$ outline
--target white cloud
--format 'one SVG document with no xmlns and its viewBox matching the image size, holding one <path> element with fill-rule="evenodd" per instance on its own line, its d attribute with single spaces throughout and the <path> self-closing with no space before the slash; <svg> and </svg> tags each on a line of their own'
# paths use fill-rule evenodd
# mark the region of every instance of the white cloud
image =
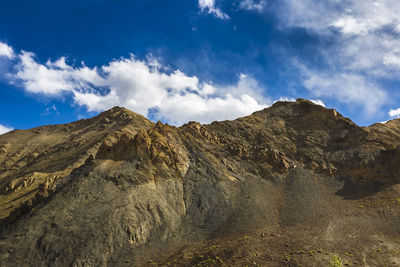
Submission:
<svg viewBox="0 0 400 267">
<path fill-rule="evenodd" d="M 170 98 L 165 104 L 160 107 L 160 118 L 167 120 L 174 124 L 179 125 L 192 120 L 208 123 L 217 120 L 217 121 L 230 119 L 231 120 L 242 116 L 251 114 L 253 112 L 266 107 L 266 105 L 262 106 L 251 96 L 244 94 L 238 98 L 228 94 L 223 98 L 204 98 L 195 94 L 191 94 L 184 96 L 177 94 Z"/>
<path fill-rule="evenodd" d="M 348 105 L 356 105 L 362 108 L 366 116 L 374 115 L 380 109 L 387 99 L 387 93 L 372 81 L 361 75 L 345 73 L 321 73 L 317 71 L 313 71 L 303 68 L 304 80 L 304 85 L 315 97 L 331 98 Z M 317 101 L 315 102 L 319 104 L 324 104 Z"/>
<path fill-rule="evenodd" d="M 346 34 L 366 34 L 368 31 L 368 25 L 367 25 L 362 21 L 358 20 L 351 16 L 344 16 L 346 17 L 342 17 L 335 21 L 331 23 L 331 26 L 333 26 L 337 28 Z"/>
<path fill-rule="evenodd" d="M 18 56 L 20 61 L 16 67 L 18 71 L 12 76 L 17 80 L 21 82 L 23 86 L 28 92 L 35 93 L 41 93 L 49 95 L 58 95 L 65 91 L 73 91 L 77 89 L 82 90 L 89 90 L 92 88 L 92 84 L 101 85 L 103 80 L 99 75 L 96 68 L 92 69 L 85 66 L 78 68 L 74 68 L 65 64 L 65 58 L 61 58 L 54 62 L 49 61 L 44 65 L 36 62 L 33 53 L 23 51 Z"/>
<path fill-rule="evenodd" d="M 332 0 L 321 1 L 315 0 L 283 0 L 278 2 L 279 8 L 277 11 L 280 15 L 282 25 L 292 27 L 301 27 L 314 30 L 315 31 L 326 31 L 326 29 L 339 15 L 335 13 L 337 8 L 336 6 L 338 1 Z"/>
<path fill-rule="evenodd" d="M 178 125 L 193 119 L 204 123 L 216 120 L 235 119 L 266 107 L 272 102 L 263 96 L 263 90 L 254 79 L 244 74 L 240 74 L 236 84 L 222 86 L 200 81 L 196 76 L 189 76 L 179 70 L 172 71 L 163 67 L 157 60 L 150 56 L 147 60 L 138 60 L 133 55 L 129 58 L 115 60 L 104 66 L 91 68 L 84 65 L 78 67 L 67 64 L 66 59 L 62 58 L 42 64 L 37 62 L 33 53 L 23 51 L 18 56 L 19 61 L 16 67 L 16 71 L 13 75 L 13 82 L 24 87 L 26 91 L 53 97 L 70 94 L 77 105 L 84 106 L 90 111 L 102 111 L 116 105 L 123 106 L 144 115 L 152 114 L 156 119 L 162 119 L 172 124 Z"/>
<path fill-rule="evenodd" d="M 278 100 L 274 101 L 274 103 L 279 101 L 286 102 L 296 102 L 296 99 L 292 97 L 280 97 Z"/>
<path fill-rule="evenodd" d="M 353 0 L 342 1 L 334 0 L 321 1 L 317 0 L 283 0 L 280 6 L 281 18 L 281 24 L 287 27 L 301 27 L 325 37 L 330 37 L 336 42 L 320 48 L 319 51 L 326 61 L 337 70 L 348 72 L 365 72 L 369 77 L 373 76 L 377 78 L 386 77 L 397 78 L 400 73 L 400 50 L 398 44 L 400 40 L 400 17 L 397 12 L 400 8 L 400 0 L 367 0 L 363 1 Z"/>
<path fill-rule="evenodd" d="M 247 10 L 253 10 L 260 11 L 264 9 L 266 5 L 266 1 L 264 0 L 254 1 L 256 0 L 244 0 L 240 2 L 239 7 L 239 8 Z"/>
<path fill-rule="evenodd" d="M 14 57 L 14 53 L 13 48 L 8 45 L 4 43 L 0 42 L 0 57 L 5 57 L 11 59 Z"/>
<path fill-rule="evenodd" d="M 396 109 L 393 109 L 388 112 L 388 115 L 391 117 L 399 118 L 400 116 L 400 108 Z"/>
<path fill-rule="evenodd" d="M 202 12 L 206 12 L 210 14 L 212 14 L 216 17 L 220 19 L 229 19 L 229 16 L 221 10 L 215 6 L 215 0 L 198 0 L 198 4 Z"/>
<path fill-rule="evenodd" d="M 353 0 L 340 1 L 336 0 L 321 1 L 317 0 L 282 0 L 278 7 L 281 29 L 292 28 L 305 28 L 309 34 L 319 36 L 318 40 L 326 40 L 328 45 L 317 46 L 316 53 L 325 68 L 318 71 L 303 61 L 300 63 L 307 66 L 306 71 L 300 66 L 301 72 L 305 75 L 301 78 L 304 85 L 314 96 L 327 99 L 334 99 L 351 107 L 356 106 L 362 108 L 365 117 L 375 115 L 381 112 L 384 105 L 392 99 L 389 97 L 394 89 L 381 81 L 399 81 L 400 67 L 400 18 L 398 11 L 400 7 L 400 0 L 367 0 L 363 1 Z"/>
<path fill-rule="evenodd" d="M 326 107 L 323 101 L 321 100 L 317 100 L 319 99 L 315 100 L 309 100 L 312 102 L 317 105 L 319 105 L 323 107 Z"/>
<path fill-rule="evenodd" d="M 13 128 L 8 127 L 1 125 L 0 126 L 0 135 L 8 132 L 13 130 Z"/>
<path fill-rule="evenodd" d="M 314 0 L 283 0 L 281 3 L 281 12 L 285 13 L 282 17 L 285 23 L 292 26 L 298 26 L 314 30 L 320 32 L 325 32 L 328 28 L 333 27 L 345 34 L 363 35 L 387 27 L 391 28 L 394 30 L 399 29 L 400 21 L 397 11 L 400 7 L 400 2 L 396 0 L 364 0 L 366 1 L 350 0 L 345 1 L 331 0 L 322 1 Z"/>
<path fill-rule="evenodd" d="M 347 8 L 344 10 L 337 10 L 341 13 L 339 18 L 332 22 L 331 25 L 337 28 L 345 34 L 364 35 L 370 33 L 376 33 L 377 30 L 380 30 L 384 27 L 392 28 L 392 30 L 396 30 L 400 22 L 400 18 L 397 11 L 400 6 L 399 1 L 394 0 L 382 0 L 378 1 L 374 0 L 359 1 L 353 0 L 354 1 L 349 1 L 342 6 Z"/>
<path fill-rule="evenodd" d="M 397 50 L 399 49 L 392 49 L 394 50 L 390 52 L 385 55 L 383 59 L 383 63 L 386 65 L 390 65 L 395 67 L 400 68 L 400 51 Z"/>
</svg>

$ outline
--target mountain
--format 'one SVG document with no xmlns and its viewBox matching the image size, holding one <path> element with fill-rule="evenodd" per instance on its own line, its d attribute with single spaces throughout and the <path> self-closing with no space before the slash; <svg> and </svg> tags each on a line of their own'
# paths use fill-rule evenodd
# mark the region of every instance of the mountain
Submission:
<svg viewBox="0 0 400 267">
<path fill-rule="evenodd" d="M 232 121 L 214 122 L 208 125 L 190 122 L 180 127 L 175 127 L 159 122 L 155 124 L 140 115 L 123 108 L 115 107 L 93 118 L 63 125 L 45 126 L 28 130 L 16 130 L 0 136 L 0 266 L 194 266 L 341 266 L 400 266 L 400 119 L 361 128 L 334 110 L 325 108 L 300 98 L 295 102 L 278 102 L 268 108 Z"/>
</svg>

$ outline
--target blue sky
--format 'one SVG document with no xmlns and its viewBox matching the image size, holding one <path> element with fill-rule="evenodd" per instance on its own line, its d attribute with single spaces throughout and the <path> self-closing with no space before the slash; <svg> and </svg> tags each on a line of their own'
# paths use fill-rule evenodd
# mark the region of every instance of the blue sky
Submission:
<svg viewBox="0 0 400 267">
<path fill-rule="evenodd" d="M 393 0 L 340 1 L 334 0 L 319 1 L 315 0 L 159 0 L 125 1 L 121 0 L 39 1 L 15 0 L 2 3 L 0 12 L 0 133 L 15 128 L 24 129 L 42 125 L 64 123 L 92 116 L 115 105 L 124 106 L 152 119 L 179 125 L 191 120 L 207 123 L 216 120 L 232 119 L 269 106 L 276 100 L 292 100 L 299 97 L 311 99 L 330 108 L 334 108 L 360 125 L 366 125 L 398 117 L 400 113 L 400 47 L 400 17 L 395 10 L 400 10 L 400 2 Z"/>
</svg>

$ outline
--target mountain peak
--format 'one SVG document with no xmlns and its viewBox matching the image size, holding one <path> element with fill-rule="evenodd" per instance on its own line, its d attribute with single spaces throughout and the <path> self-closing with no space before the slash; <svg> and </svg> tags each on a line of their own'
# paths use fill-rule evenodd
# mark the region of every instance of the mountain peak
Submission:
<svg viewBox="0 0 400 267">
<path fill-rule="evenodd" d="M 109 116 L 116 117 L 121 116 L 138 117 L 138 116 L 145 117 L 128 109 L 124 107 L 116 106 L 113 107 L 99 114 L 99 116 Z"/>
<path fill-rule="evenodd" d="M 309 100 L 301 98 L 299 98 L 295 100 L 297 101 L 278 101 L 274 103 L 271 107 L 272 108 L 282 107 L 293 108 L 304 108 L 302 109 L 310 108 L 314 108 L 314 110 L 325 109 L 327 109 L 325 107 L 315 103 Z"/>
<path fill-rule="evenodd" d="M 103 123 L 108 124 L 111 122 L 129 122 L 135 124 L 139 124 L 152 125 L 153 123 L 145 117 L 124 107 L 116 106 L 114 106 L 114 107 L 101 113 L 97 116 L 92 119 L 100 119 Z"/>
<path fill-rule="evenodd" d="M 305 129 L 319 129 L 322 127 L 330 127 L 335 128 L 342 124 L 349 124 L 353 126 L 358 126 L 348 118 L 342 116 L 339 112 L 334 109 L 330 109 L 306 99 L 299 98 L 295 101 L 277 101 L 271 106 L 260 111 L 255 112 L 250 116 L 262 117 L 266 117 L 270 120 L 283 120 L 287 126 L 292 125 L 293 127 Z"/>
</svg>

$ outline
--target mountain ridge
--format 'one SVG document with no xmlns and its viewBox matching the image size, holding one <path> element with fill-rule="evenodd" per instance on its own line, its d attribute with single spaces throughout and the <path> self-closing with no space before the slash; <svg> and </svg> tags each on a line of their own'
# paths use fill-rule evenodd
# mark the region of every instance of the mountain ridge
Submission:
<svg viewBox="0 0 400 267">
<path fill-rule="evenodd" d="M 400 122 L 396 120 L 385 124 L 360 127 L 334 110 L 325 108 L 302 98 L 294 102 L 278 102 L 265 109 L 235 120 L 203 124 L 192 122 L 176 127 L 159 122 L 155 124 L 142 116 L 123 108 L 115 107 L 93 118 L 68 124 L 16 131 L 0 136 L 0 192 L 2 228 L 0 235 L 0 263 L 7 266 L 48 265 L 72 266 L 95 265 L 139 266 L 156 264 L 163 265 L 231 265 L 294 266 L 303 265 L 314 266 L 327 265 L 333 255 L 339 255 L 344 262 L 354 265 L 386 265 L 399 262 L 400 246 L 396 238 L 399 232 L 400 190 Z M 385 255 L 376 253 L 377 249 L 388 251 Z"/>
</svg>

